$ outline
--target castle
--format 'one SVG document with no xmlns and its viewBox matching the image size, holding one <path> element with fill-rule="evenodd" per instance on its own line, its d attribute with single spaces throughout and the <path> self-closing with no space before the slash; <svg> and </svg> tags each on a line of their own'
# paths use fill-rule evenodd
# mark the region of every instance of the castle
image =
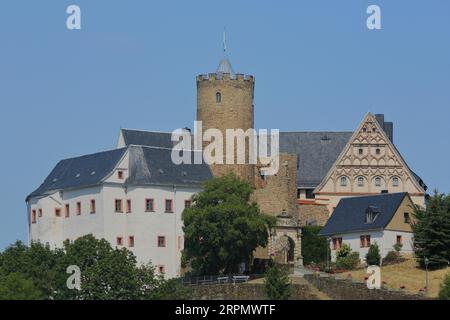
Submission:
<svg viewBox="0 0 450 320">
<path fill-rule="evenodd" d="M 183 237 L 181 215 L 184 208 L 190 206 L 192 196 L 201 190 L 202 181 L 231 172 L 250 183 L 254 188 L 253 198 L 259 205 L 262 212 L 277 217 L 277 225 L 271 231 L 268 248 L 257 248 L 254 258 L 265 259 L 271 257 L 282 263 L 301 265 L 301 227 L 308 224 L 324 225 L 341 198 L 357 195 L 393 192 L 408 192 L 415 205 L 424 206 L 426 186 L 420 177 L 410 169 L 393 143 L 393 123 L 383 121 L 385 116 L 368 113 L 354 132 L 280 132 L 279 170 L 276 175 L 265 175 L 260 164 L 190 164 L 175 165 L 169 157 L 174 144 L 169 133 L 121 129 L 116 149 L 99 153 L 60 161 L 39 188 L 27 197 L 30 240 L 43 242 L 53 246 L 62 246 L 64 241 L 70 241 L 89 233 L 107 240 L 118 247 L 125 246 L 134 252 L 140 262 L 152 261 L 158 271 L 170 277 L 180 276 L 182 272 L 180 265 Z M 228 59 L 223 58 L 216 72 L 197 76 L 197 120 L 202 121 L 204 129 L 215 128 L 223 132 L 227 129 L 254 129 L 254 96 L 255 80 L 253 76 L 235 73 Z"/>
</svg>

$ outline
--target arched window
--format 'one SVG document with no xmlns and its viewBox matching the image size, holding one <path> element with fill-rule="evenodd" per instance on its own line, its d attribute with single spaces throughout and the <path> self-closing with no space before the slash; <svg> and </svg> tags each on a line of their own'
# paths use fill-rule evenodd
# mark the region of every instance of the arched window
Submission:
<svg viewBox="0 0 450 320">
<path fill-rule="evenodd" d="M 393 187 L 398 187 L 399 185 L 399 178 L 397 177 L 393 177 L 392 179 L 392 183 Z"/>
<path fill-rule="evenodd" d="M 383 184 L 382 183 L 381 177 L 375 177 L 374 182 L 375 180 L 375 186 L 379 187 Z"/>
<path fill-rule="evenodd" d="M 216 103 L 221 103 L 222 97 L 220 92 L 217 92 L 216 95 Z"/>
<path fill-rule="evenodd" d="M 344 176 L 340 178 L 340 186 L 347 186 L 347 178 Z"/>
<path fill-rule="evenodd" d="M 357 178 L 357 184 L 359 187 L 363 187 L 364 185 L 364 178 L 360 176 L 360 177 Z"/>
</svg>

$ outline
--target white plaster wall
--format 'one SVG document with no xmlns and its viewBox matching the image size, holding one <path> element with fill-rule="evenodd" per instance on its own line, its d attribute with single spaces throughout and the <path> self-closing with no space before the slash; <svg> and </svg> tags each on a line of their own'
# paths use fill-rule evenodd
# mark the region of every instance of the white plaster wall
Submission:
<svg viewBox="0 0 450 320">
<path fill-rule="evenodd" d="M 388 252 L 393 250 L 393 247 L 396 243 L 396 239 L 397 235 L 402 235 L 403 246 L 401 252 L 409 254 L 413 253 L 413 244 L 412 246 L 413 233 L 409 232 L 394 231 L 388 230 L 383 231 L 370 231 L 337 235 L 336 235 L 331 238 L 342 238 L 342 244 L 348 244 L 353 251 L 359 252 L 361 261 L 365 261 L 365 257 L 368 252 L 369 248 L 360 248 L 360 236 L 365 235 L 370 235 L 371 239 L 371 244 L 377 243 L 379 247 L 381 257 L 384 258 Z M 332 261 L 336 261 L 336 250 L 333 250 L 333 244 L 330 240 L 331 257 Z"/>
<path fill-rule="evenodd" d="M 67 238 L 72 241 L 84 235 L 91 234 L 98 238 L 103 238 L 103 221 L 101 201 L 101 187 L 95 187 L 93 188 L 88 188 L 55 193 L 49 196 L 41 198 L 34 198 L 30 199 L 28 213 L 31 218 L 31 210 L 36 210 L 36 223 L 32 224 L 29 217 L 30 229 L 30 241 L 40 242 L 44 244 L 48 244 L 52 247 L 61 247 Z M 96 214 L 90 214 L 90 200 L 96 200 Z M 76 203 L 81 201 L 82 207 L 81 215 L 76 215 Z M 69 203 L 70 214 L 68 218 L 65 215 L 65 205 Z M 61 211 L 61 216 L 56 218 L 55 211 L 58 207 Z M 38 217 L 38 209 L 42 209 L 43 213 L 41 218 Z"/>
<path fill-rule="evenodd" d="M 43 218 L 37 218 L 36 224 L 30 224 L 30 240 L 48 244 L 52 247 L 61 247 L 65 239 L 74 240 L 84 235 L 92 234 L 97 238 L 105 238 L 115 247 L 117 242 L 117 237 L 123 237 L 123 245 L 135 254 L 139 263 L 146 263 L 151 262 L 155 267 L 164 266 L 166 278 L 172 278 L 180 275 L 181 252 L 184 244 L 181 215 L 185 205 L 185 200 L 191 199 L 193 195 L 199 192 L 200 188 L 156 186 L 131 187 L 125 188 L 122 184 L 112 183 L 105 183 L 104 185 L 94 188 L 87 188 L 59 193 L 39 199 L 35 198 L 30 199 L 28 206 L 28 215 L 31 216 L 31 210 L 43 208 Z M 154 199 L 155 212 L 145 212 L 145 201 L 148 197 Z M 115 212 L 115 199 L 122 199 L 124 212 L 120 213 Z M 166 199 L 173 199 L 173 213 L 164 212 Z M 90 214 L 90 199 L 96 199 L 96 214 Z M 158 247 L 158 236 L 166 236 L 166 247 Z M 82 212 L 81 216 L 76 216 L 76 204 L 79 200 L 82 204 Z M 126 213 L 126 199 L 131 199 L 132 205 L 132 213 Z M 134 236 L 134 247 L 128 247 L 128 236 Z M 65 206 L 68 202 L 70 206 L 70 216 L 65 218 Z M 54 211 L 56 207 L 61 208 L 61 217 L 55 217 Z"/>
</svg>

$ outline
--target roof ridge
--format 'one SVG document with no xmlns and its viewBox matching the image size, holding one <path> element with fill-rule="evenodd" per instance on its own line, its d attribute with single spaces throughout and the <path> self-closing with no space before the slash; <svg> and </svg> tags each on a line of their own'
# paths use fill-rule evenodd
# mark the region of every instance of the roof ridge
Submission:
<svg viewBox="0 0 450 320">
<path fill-rule="evenodd" d="M 121 150 L 124 150 L 128 148 L 128 146 L 124 146 L 126 147 L 111 149 L 107 150 L 93 153 L 86 154 L 78 156 L 73 157 L 65 158 L 59 161 L 60 162 L 72 160 L 80 159 L 103 154 L 110 153 Z"/>
<path fill-rule="evenodd" d="M 153 131 L 141 129 L 126 128 L 122 128 L 119 130 L 123 131 L 124 130 L 133 131 L 149 133 L 161 133 L 170 134 L 173 132 L 163 131 Z"/>
</svg>

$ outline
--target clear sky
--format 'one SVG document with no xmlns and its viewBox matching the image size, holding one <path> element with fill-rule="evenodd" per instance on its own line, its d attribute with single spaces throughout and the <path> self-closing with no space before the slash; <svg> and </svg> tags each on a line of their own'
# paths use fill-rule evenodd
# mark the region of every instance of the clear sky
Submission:
<svg viewBox="0 0 450 320">
<path fill-rule="evenodd" d="M 27 240 L 25 196 L 39 186 L 60 159 L 114 148 L 121 127 L 163 131 L 194 125 L 196 99 L 195 75 L 215 71 L 222 54 L 222 31 L 227 29 L 229 57 L 236 71 L 256 76 L 255 102 L 256 127 L 286 131 L 353 131 L 367 112 L 385 113 L 387 121 L 394 121 L 395 143 L 412 169 L 424 179 L 430 188 L 450 192 L 449 160 L 450 156 L 450 0 L 400 1 L 366 0 L 292 1 L 232 0 L 225 1 L 201 0 L 182 1 L 44 0 L 36 1 L 2 0 L 0 4 L 0 140 L 2 144 L 0 162 L 1 173 L 0 250 L 17 239 Z M 71 4 L 80 5 L 82 12 L 82 31 L 69 31 L 66 27 L 66 8 Z M 366 26 L 368 4 L 378 4 L 382 11 L 382 30 L 369 31 Z"/>
</svg>

